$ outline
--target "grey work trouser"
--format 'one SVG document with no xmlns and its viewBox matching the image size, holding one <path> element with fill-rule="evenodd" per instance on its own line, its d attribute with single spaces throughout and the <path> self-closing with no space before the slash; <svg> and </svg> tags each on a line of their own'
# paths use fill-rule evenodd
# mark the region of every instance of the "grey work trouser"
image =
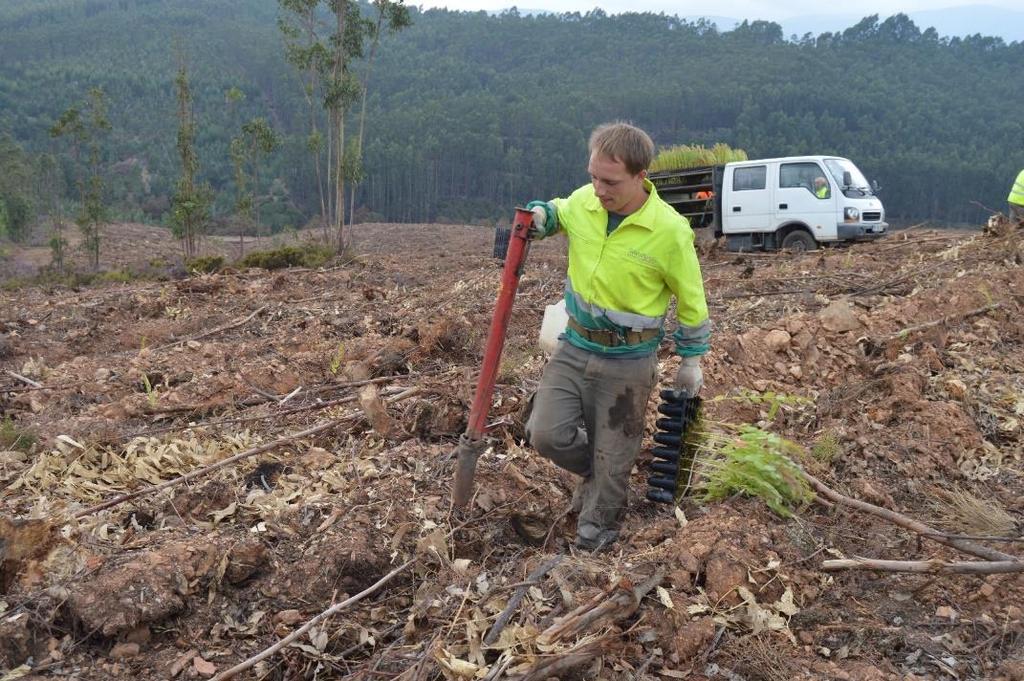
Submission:
<svg viewBox="0 0 1024 681">
<path fill-rule="evenodd" d="M 581 349 L 561 340 L 544 370 L 526 428 L 528 440 L 539 453 L 561 467 L 583 477 L 577 535 L 583 541 L 592 541 L 604 533 L 615 533 L 627 500 L 629 476 L 642 441 L 646 405 L 657 377 L 657 358 L 655 354 L 640 358 L 619 359 L 602 356 Z"/>
</svg>

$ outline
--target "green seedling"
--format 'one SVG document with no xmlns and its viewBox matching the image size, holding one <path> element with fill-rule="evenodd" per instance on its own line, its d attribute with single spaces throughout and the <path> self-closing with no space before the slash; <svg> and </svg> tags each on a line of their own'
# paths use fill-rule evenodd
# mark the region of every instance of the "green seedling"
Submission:
<svg viewBox="0 0 1024 681">
<path fill-rule="evenodd" d="M 155 408 L 157 405 L 158 398 L 156 390 L 153 387 L 147 374 L 143 373 L 142 376 L 142 380 L 149 404 L 151 408 Z"/>
<path fill-rule="evenodd" d="M 991 292 L 985 284 L 980 284 L 978 287 L 978 291 L 984 296 L 986 304 L 991 305 L 995 302 L 993 296 Z"/>
<path fill-rule="evenodd" d="M 812 445 L 810 453 L 813 458 L 818 461 L 826 464 L 831 463 L 841 450 L 841 444 L 837 435 L 830 431 L 823 434 L 819 440 Z"/>
<path fill-rule="evenodd" d="M 651 165 L 649 171 L 670 170 L 718 165 L 733 161 L 747 160 L 747 155 L 745 151 L 731 148 L 727 145 L 719 143 L 710 148 L 699 145 L 679 145 L 661 149 Z"/>
<path fill-rule="evenodd" d="M 776 393 L 772 391 L 758 392 L 753 390 L 741 389 L 739 398 L 750 402 L 754 404 L 768 404 L 767 420 L 773 420 L 782 406 L 791 406 L 795 407 L 814 403 L 808 398 L 797 395 L 790 395 L 782 393 Z"/>
<path fill-rule="evenodd" d="M 15 450 L 27 452 L 31 450 L 38 440 L 36 436 L 30 432 L 17 426 L 9 416 L 0 421 L 0 449 Z"/>
<path fill-rule="evenodd" d="M 793 459 L 804 453 L 800 446 L 777 435 L 749 425 L 741 425 L 735 437 L 724 440 L 713 452 L 705 464 L 705 478 L 702 484 L 705 501 L 721 500 L 738 492 L 760 498 L 776 513 L 783 517 L 792 517 L 794 508 L 810 502 L 814 495 L 800 467 Z"/>
<path fill-rule="evenodd" d="M 330 373 L 336 376 L 341 367 L 344 357 L 345 352 L 344 349 L 343 344 L 339 343 L 330 364 Z"/>
</svg>

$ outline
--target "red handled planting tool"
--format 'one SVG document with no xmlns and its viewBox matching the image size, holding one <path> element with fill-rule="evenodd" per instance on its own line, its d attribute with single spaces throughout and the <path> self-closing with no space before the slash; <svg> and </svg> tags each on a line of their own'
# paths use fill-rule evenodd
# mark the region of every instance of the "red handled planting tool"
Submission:
<svg viewBox="0 0 1024 681">
<path fill-rule="evenodd" d="M 484 439 L 486 423 L 513 303 L 529 247 L 529 231 L 533 223 L 533 214 L 529 210 L 516 208 L 500 286 L 491 323 L 480 373 L 466 431 L 461 435 L 456 452 L 456 466 L 453 493 L 453 504 L 455 508 L 463 508 L 468 502 L 472 493 L 477 460 L 487 446 Z"/>
</svg>

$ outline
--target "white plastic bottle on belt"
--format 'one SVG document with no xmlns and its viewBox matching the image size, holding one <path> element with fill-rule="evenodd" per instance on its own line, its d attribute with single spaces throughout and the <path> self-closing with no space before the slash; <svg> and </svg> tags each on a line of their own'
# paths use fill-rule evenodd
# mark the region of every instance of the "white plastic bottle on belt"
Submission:
<svg viewBox="0 0 1024 681">
<path fill-rule="evenodd" d="M 565 309 L 565 303 L 563 299 L 554 304 L 546 305 L 538 341 L 540 348 L 550 355 L 553 353 L 557 345 L 559 335 L 564 332 L 568 322 L 568 315 Z"/>
</svg>

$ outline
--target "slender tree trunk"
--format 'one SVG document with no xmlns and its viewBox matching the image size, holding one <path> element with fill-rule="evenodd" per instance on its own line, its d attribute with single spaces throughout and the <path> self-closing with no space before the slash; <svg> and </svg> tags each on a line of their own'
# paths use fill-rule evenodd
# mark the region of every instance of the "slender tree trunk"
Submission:
<svg viewBox="0 0 1024 681">
<path fill-rule="evenodd" d="M 314 165 L 318 196 L 320 204 L 321 223 L 325 241 L 329 241 L 329 234 L 328 227 L 329 223 L 328 208 L 325 196 L 323 175 L 320 162 L 321 158 L 320 146 L 314 152 Z M 316 64 L 311 64 L 309 70 L 309 88 L 306 94 L 307 102 L 309 107 L 310 125 L 311 134 L 318 135 L 317 115 L 314 98 L 317 91 L 319 83 Z M 306 19 L 307 39 L 311 45 L 317 41 L 315 30 L 315 10 Z"/>
<path fill-rule="evenodd" d="M 261 226 L 259 202 L 259 168 L 258 159 L 254 158 L 253 169 L 253 190 L 252 194 L 255 219 L 257 244 L 258 243 L 262 232 Z"/>
<path fill-rule="evenodd" d="M 380 32 L 383 26 L 384 12 L 383 7 L 378 7 L 378 14 L 374 37 L 367 60 L 366 69 L 366 75 L 363 83 L 357 142 L 357 149 L 358 157 L 361 163 L 363 156 L 363 147 L 366 113 L 367 95 L 375 56 L 380 40 Z M 349 208 L 349 225 L 353 225 L 354 209 L 357 185 L 361 183 L 354 183 L 351 189 L 351 202 Z"/>
<path fill-rule="evenodd" d="M 62 275 L 65 270 L 65 242 L 63 236 L 64 231 L 63 226 L 63 217 L 62 202 L 56 191 L 56 179 L 52 186 L 52 193 L 57 221 L 55 227 L 56 239 L 54 253 L 54 259 L 57 266 L 58 273 Z"/>
<path fill-rule="evenodd" d="M 335 118 L 335 168 L 336 172 L 335 183 L 335 225 L 337 236 L 337 253 L 343 253 L 345 246 L 344 221 L 345 196 L 344 169 L 344 152 L 345 136 L 344 132 L 345 114 L 345 103 L 341 101 L 335 101 L 331 107 Z M 345 77 L 346 63 L 344 40 L 346 29 L 346 20 L 347 2 L 340 2 L 335 11 L 337 35 L 340 43 L 337 47 L 333 67 L 333 87 L 339 87 Z"/>
<path fill-rule="evenodd" d="M 335 175 L 333 162 L 334 152 L 334 121 L 333 112 L 329 111 L 326 126 L 327 135 L 325 145 L 327 152 L 325 166 L 327 173 L 327 178 L 326 187 L 333 188 Z M 334 206 L 334 195 L 333 191 L 326 192 L 327 216 L 327 224 L 324 230 L 329 230 L 333 227 L 335 211 Z"/>
<path fill-rule="evenodd" d="M 315 173 L 320 209 L 321 223 L 325 242 L 329 239 L 328 222 L 328 208 L 325 199 L 324 184 L 323 175 L 321 167 L 321 152 L 319 147 L 314 152 L 314 161 Z M 311 128 L 314 134 L 318 132 L 316 111 L 310 101 L 310 110 Z"/>
<path fill-rule="evenodd" d="M 336 207 L 336 226 L 338 247 L 336 252 L 342 253 L 345 249 L 344 217 L 345 209 L 345 184 L 343 160 L 344 156 L 344 111 L 340 107 L 337 113 L 337 135 L 336 166 L 337 170 L 335 199 Z"/>
</svg>

